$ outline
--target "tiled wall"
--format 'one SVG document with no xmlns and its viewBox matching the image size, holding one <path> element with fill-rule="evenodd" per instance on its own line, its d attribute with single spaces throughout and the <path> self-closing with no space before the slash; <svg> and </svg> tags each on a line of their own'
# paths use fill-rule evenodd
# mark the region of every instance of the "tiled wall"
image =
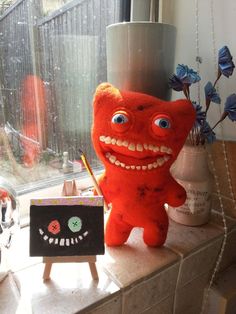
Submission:
<svg viewBox="0 0 236 314">
<path fill-rule="evenodd" d="M 233 199 L 236 199 L 236 142 L 230 141 L 221 142 L 223 141 L 217 141 L 211 145 L 210 149 L 213 159 L 214 164 L 218 178 L 220 193 L 222 197 L 224 208 L 227 214 L 232 217 L 236 218 L 236 202 L 233 201 Z M 220 207 L 219 198 L 216 192 L 217 191 L 216 186 L 214 186 L 213 201 L 213 209 L 219 210 Z M 227 175 L 227 165 L 225 161 L 224 148 L 225 150 L 228 162 L 228 168 L 232 185 L 232 192 L 229 186 L 229 183 Z"/>
</svg>

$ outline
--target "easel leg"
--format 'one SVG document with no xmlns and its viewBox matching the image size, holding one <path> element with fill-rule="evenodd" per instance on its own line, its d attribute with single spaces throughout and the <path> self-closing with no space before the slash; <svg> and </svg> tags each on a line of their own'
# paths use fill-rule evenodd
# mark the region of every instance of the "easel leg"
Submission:
<svg viewBox="0 0 236 314">
<path fill-rule="evenodd" d="M 93 279 L 96 280 L 98 280 L 99 279 L 97 270 L 96 265 L 95 263 L 91 262 L 89 262 L 90 271 Z"/>
<path fill-rule="evenodd" d="M 51 262 L 49 262 L 45 263 L 45 264 L 43 276 L 43 280 L 45 281 L 49 279 L 50 279 L 50 275 L 52 264 Z"/>
</svg>

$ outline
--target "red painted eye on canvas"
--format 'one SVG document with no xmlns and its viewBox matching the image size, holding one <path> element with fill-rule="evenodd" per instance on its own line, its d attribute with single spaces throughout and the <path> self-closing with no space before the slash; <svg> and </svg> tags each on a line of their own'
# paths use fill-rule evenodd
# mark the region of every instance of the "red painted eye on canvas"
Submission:
<svg viewBox="0 0 236 314">
<path fill-rule="evenodd" d="M 172 132 L 172 122 L 170 117 L 166 115 L 162 114 L 159 114 L 154 117 L 152 121 L 152 131 L 153 131 L 155 135 L 160 136 L 165 136 L 169 135 L 170 132 Z"/>
<path fill-rule="evenodd" d="M 54 220 L 50 222 L 48 226 L 48 231 L 53 234 L 55 235 L 59 233 L 61 229 L 60 228 L 60 224 L 58 220 Z"/>
<path fill-rule="evenodd" d="M 131 120 L 130 115 L 125 111 L 122 110 L 115 112 L 112 117 L 111 124 L 112 129 L 117 132 L 124 132 L 128 130 L 131 125 Z"/>
</svg>

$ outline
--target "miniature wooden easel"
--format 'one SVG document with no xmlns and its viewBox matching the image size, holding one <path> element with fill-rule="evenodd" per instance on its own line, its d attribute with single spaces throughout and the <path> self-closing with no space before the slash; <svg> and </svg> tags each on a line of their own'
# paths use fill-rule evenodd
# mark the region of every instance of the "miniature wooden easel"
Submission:
<svg viewBox="0 0 236 314">
<path fill-rule="evenodd" d="M 81 263 L 85 262 L 89 263 L 89 267 L 90 269 L 91 275 L 94 280 L 98 280 L 98 274 L 96 266 L 96 255 L 91 255 L 93 256 L 63 256 L 47 257 L 43 257 L 43 263 L 45 263 L 43 278 L 44 281 L 50 279 L 50 274 L 53 262 L 54 263 Z M 62 196 L 78 196 L 79 192 L 77 188 L 75 180 L 64 181 L 64 183 L 62 192 Z"/>
</svg>

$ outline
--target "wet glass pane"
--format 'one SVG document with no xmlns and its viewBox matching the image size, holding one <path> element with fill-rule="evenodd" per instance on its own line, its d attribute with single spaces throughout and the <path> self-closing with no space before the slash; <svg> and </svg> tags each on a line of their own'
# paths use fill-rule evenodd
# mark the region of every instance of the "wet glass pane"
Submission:
<svg viewBox="0 0 236 314">
<path fill-rule="evenodd" d="M 1 7 L 0 28 L 0 174 L 12 184 L 19 193 L 58 181 L 66 177 L 70 178 L 86 171 L 80 159 L 79 148 L 83 150 L 94 170 L 101 167 L 96 157 L 91 144 L 90 133 L 92 121 L 92 99 L 96 86 L 101 82 L 106 80 L 106 42 L 105 37 L 106 25 L 119 21 L 120 9 L 120 1 L 116 0 L 54 0 L 20 0 L 16 1 L 8 1 L 8 6 Z"/>
</svg>

